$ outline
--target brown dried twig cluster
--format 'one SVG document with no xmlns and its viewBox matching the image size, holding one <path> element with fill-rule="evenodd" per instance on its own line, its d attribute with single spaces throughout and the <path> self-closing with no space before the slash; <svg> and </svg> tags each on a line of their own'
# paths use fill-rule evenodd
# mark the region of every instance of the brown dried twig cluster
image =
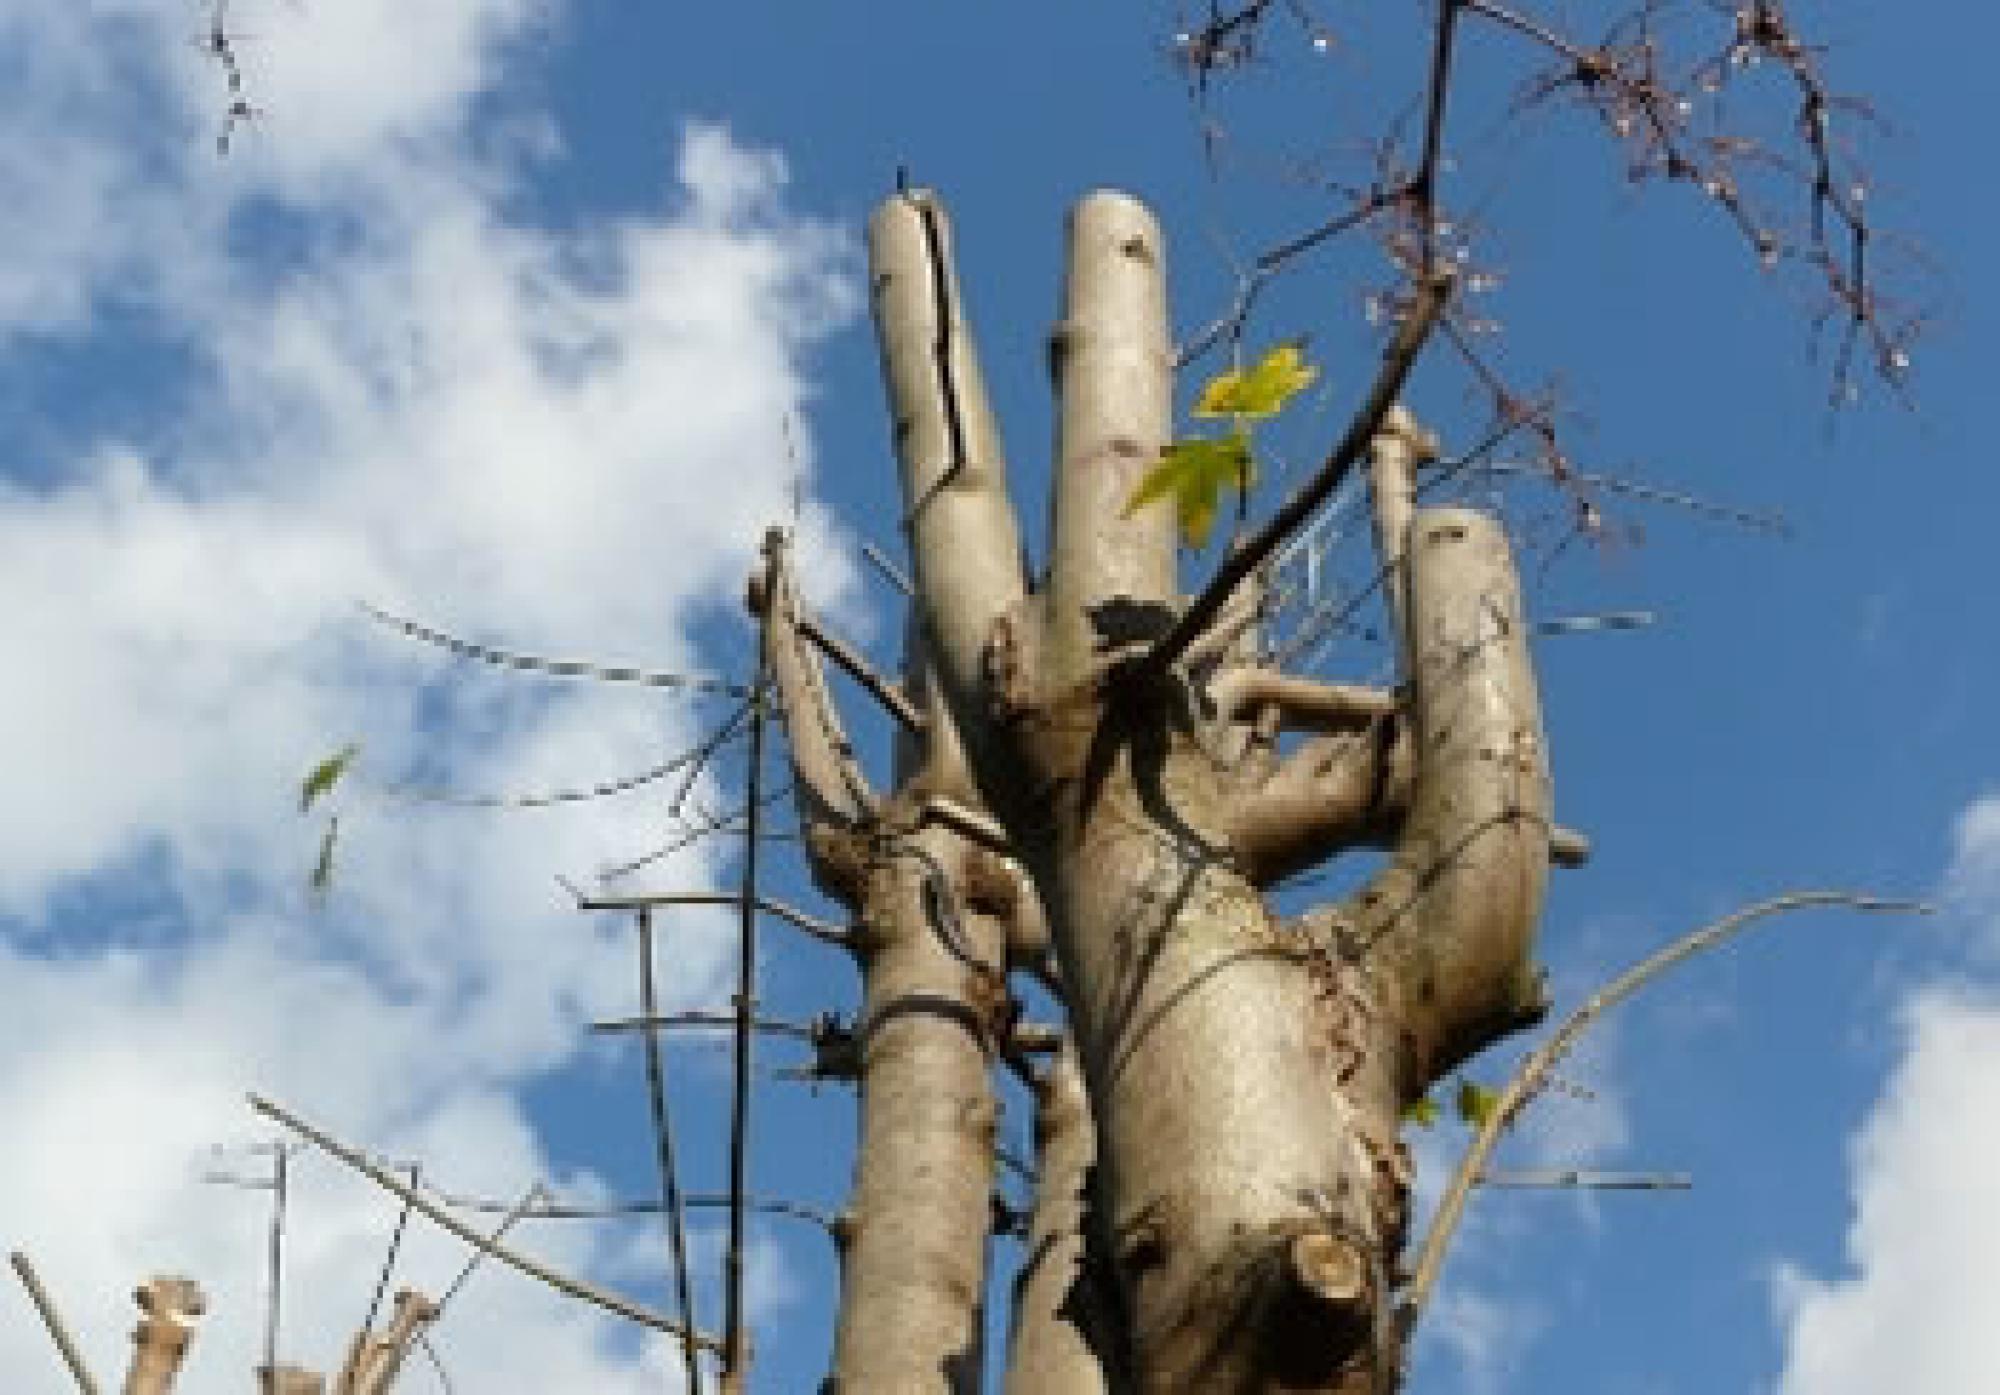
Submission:
<svg viewBox="0 0 2000 1395">
<path fill-rule="evenodd" d="M 1438 0 L 1426 77 L 1408 116 L 1369 146 L 1369 170 L 1360 182 L 1328 184 L 1339 205 L 1321 222 L 1262 251 L 1238 273 L 1229 304 L 1182 345 L 1177 361 L 1184 366 L 1219 348 L 1238 354 L 1264 291 L 1280 274 L 1350 233 L 1366 234 L 1388 262 L 1387 281 L 1363 293 L 1368 322 L 1391 328 L 1405 324 L 1439 276 L 1452 283 L 1434 330 L 1487 406 L 1488 424 L 1477 444 L 1454 461 L 1456 471 L 1472 470 L 1525 439 L 1540 474 L 1564 492 L 1571 521 L 1558 550 L 1579 538 L 1602 542 L 1625 534 L 1608 523 L 1601 493 L 1585 486 L 1563 437 L 1563 401 L 1554 384 L 1519 388 L 1490 344 L 1500 327 L 1480 301 L 1501 279 L 1481 251 L 1478 221 L 1449 206 L 1441 183 L 1451 164 L 1443 150 L 1463 31 L 1475 23 L 1524 43 L 1550 61 L 1520 84 L 1506 115 L 1511 122 L 1534 110 L 1566 103 L 1590 113 L 1614 145 L 1628 181 L 1687 187 L 1718 211 L 1766 272 L 1803 266 L 1816 289 L 1811 319 L 1814 351 L 1827 350 L 1832 405 L 1858 400 L 1865 374 L 1906 397 L 1913 343 L 1927 325 L 1927 316 L 1887 283 L 1908 269 L 1914 255 L 1883 256 L 1858 139 L 1878 123 L 1867 104 L 1834 91 L 1825 72 L 1823 48 L 1807 41 L 1777 0 L 1712 3 L 1686 23 L 1669 0 L 1645 0 L 1593 43 L 1502 0 Z M 1318 48 L 1332 41 L 1298 6 L 1253 0 L 1237 6 L 1210 5 L 1204 23 L 1176 31 L 1172 47 L 1205 114 L 1212 83 L 1247 66 L 1274 16 L 1292 15 Z M 1772 75 L 1780 84 L 1781 130 L 1766 133 L 1755 119 L 1768 113 Z"/>
</svg>

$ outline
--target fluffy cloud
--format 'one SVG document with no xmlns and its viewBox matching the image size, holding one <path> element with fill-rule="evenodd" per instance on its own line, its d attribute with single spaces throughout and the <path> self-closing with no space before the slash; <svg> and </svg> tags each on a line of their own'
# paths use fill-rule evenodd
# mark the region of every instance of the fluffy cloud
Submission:
<svg viewBox="0 0 2000 1395">
<path fill-rule="evenodd" d="M 1991 988 L 1932 986 L 1913 995 L 1903 1013 L 1904 1050 L 1899 1064 L 1850 1151 L 1854 1213 L 1845 1243 L 1850 1274 L 1823 1279 L 1786 1264 L 1778 1270 L 1773 1290 L 1787 1345 L 1780 1395 L 1845 1395 L 1899 1388 L 1943 1395 L 1981 1395 L 2000 1386 L 2000 1356 L 1991 1329 L 2000 1294 L 1993 1258 L 2000 1250 L 2000 1188 L 1995 1188 L 1991 1162 L 2000 1149 L 2000 999 Z M 1955 858 L 1946 879 L 1947 895 L 1989 942 L 2000 919 L 2000 801 L 1990 798 L 1971 805 L 1957 824 Z"/>
<path fill-rule="evenodd" d="M 352 738 L 372 779 L 533 791 L 625 775 L 690 742 L 720 711 L 676 698 L 472 674 L 357 618 L 357 597 L 520 646 L 691 670 L 713 663 L 694 627 L 733 608 L 761 526 L 791 512 L 809 348 L 856 307 L 846 239 L 785 206 L 783 162 L 708 127 L 687 130 L 654 214 L 560 235 L 518 221 L 527 167 L 472 129 L 501 99 L 503 65 L 560 7 L 528 0 L 268 6 L 242 56 L 252 97 L 272 114 L 218 164 L 211 145 L 225 93 L 182 0 L 91 5 L 23 0 L 0 15 L 0 50 L 35 53 L 32 78 L 0 85 L 0 371 L 52 348 L 113 365 L 131 311 L 177 380 L 153 426 L 112 437 L 48 404 L 47 439 L 74 443 L 56 459 L 0 458 L 0 640 L 16 678 L 0 688 L 0 753 L 15 797 L 0 803 L 0 1058 L 0 1240 L 32 1253 L 104 1375 L 123 1363 L 133 1282 L 160 1269 L 197 1275 L 215 1301 L 195 1359 L 203 1388 L 253 1363 L 263 1311 L 260 1194 L 198 1184 L 214 1146 L 256 1142 L 241 1097 L 259 1088 L 385 1153 L 419 1157 L 457 1188 L 510 1195 L 550 1165 L 518 1092 L 573 1057 L 586 1015 L 627 1004 L 629 946 L 562 908 L 552 881 L 646 850 L 665 830 L 642 798 L 529 815 L 400 808 L 348 794 L 334 898 L 315 915 L 301 893 L 314 833 L 289 807 L 309 763 Z M 670 1354 L 496 1270 L 437 1339 L 463 1388 L 659 1389 Z M 302 1157 L 290 1231 L 286 1349 L 327 1368 L 365 1305 L 393 1209 L 363 1185 Z M 671 992 L 689 999 L 718 991 L 727 930 L 719 917 L 687 922 Z M 18 1302 L 0 1320 L 0 1386 L 47 1384 L 55 1356 Z M 591 1224 L 535 1231 L 532 1248 L 571 1268 L 617 1271 L 630 1241 Z M 404 1273 L 436 1292 L 458 1265 L 459 1247 L 424 1233 L 411 1242 Z M 683 887 L 716 875 L 715 853 L 695 847 L 651 871 Z M 759 1292 L 782 1302 L 785 1284 L 768 1257 Z M 828 537 L 810 501 L 801 527 Z"/>
<path fill-rule="evenodd" d="M 2000 1056 L 2000 999 L 1935 990 L 1919 996 L 1906 1012 L 1906 1054 L 1851 1151 L 1855 1210 L 1846 1245 L 1851 1276 L 1823 1280 L 1786 1265 L 1780 1269 L 1775 1291 L 1788 1346 L 1779 1391 L 1786 1395 L 1844 1395 L 1903 1388 L 1945 1395 L 1981 1395 L 2000 1386 L 2000 1355 L 1992 1340 L 1992 1315 L 2000 1298 L 1992 1257 L 2000 1250 L 2000 1194 L 1994 1187 L 1990 1160 L 2000 1154 L 2000 1077 L 1992 1068 Z"/>
</svg>

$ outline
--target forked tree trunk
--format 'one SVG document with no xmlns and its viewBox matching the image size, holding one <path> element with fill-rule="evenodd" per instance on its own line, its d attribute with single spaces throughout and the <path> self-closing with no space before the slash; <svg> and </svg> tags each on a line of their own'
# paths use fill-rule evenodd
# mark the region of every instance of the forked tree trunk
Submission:
<svg viewBox="0 0 2000 1395">
<path fill-rule="evenodd" d="M 1229 666 L 1232 637 L 1213 634 L 1165 662 L 1153 651 L 1181 608 L 1170 506 L 1126 507 L 1168 437 L 1171 379 L 1160 232 L 1143 208 L 1119 194 L 1088 197 L 1071 218 L 1068 287 L 1052 353 L 1060 407 L 1049 584 L 1029 594 L 1001 455 L 951 268 L 949 227 L 934 197 L 918 191 L 889 200 L 870 223 L 871 275 L 922 611 L 932 655 L 980 792 L 1041 887 L 1097 1136 L 1094 1185 L 1120 1310 L 1133 1381 L 1145 1392 L 1376 1391 L 1393 1385 L 1400 1352 L 1393 1310 L 1396 1260 L 1404 1241 L 1410 1163 L 1398 1136 L 1402 1111 L 1454 1064 L 1539 1011 L 1530 947 L 1548 855 L 1548 779 L 1517 587 L 1499 528 L 1473 511 L 1410 509 L 1418 433 L 1399 415 L 1377 424 L 1377 503 L 1405 663 L 1403 695 L 1365 694 Z M 1388 836 L 1395 847 L 1387 870 L 1351 901 L 1287 924 L 1270 911 L 1262 886 L 1283 871 Z M 1243 753 L 1246 704 L 1251 726 L 1316 733 L 1291 755 Z M 1016 1360 L 1043 1360 L 1040 1331 Z"/>
</svg>

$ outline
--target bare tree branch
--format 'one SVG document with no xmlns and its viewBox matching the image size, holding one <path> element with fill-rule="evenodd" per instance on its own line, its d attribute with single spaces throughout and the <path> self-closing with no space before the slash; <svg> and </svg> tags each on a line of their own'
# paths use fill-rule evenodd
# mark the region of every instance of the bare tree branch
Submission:
<svg viewBox="0 0 2000 1395">
<path fill-rule="evenodd" d="M 52 1298 L 42 1284 L 28 1256 L 19 1250 L 10 1253 L 10 1263 L 27 1293 L 81 1395 L 99 1395 L 99 1388 Z"/>
<path fill-rule="evenodd" d="M 273 1102 L 253 1094 L 247 1097 L 253 1110 L 293 1132 L 411 1206 L 414 1210 L 456 1237 L 559 1292 L 678 1339 L 685 1334 L 704 1350 L 720 1352 L 723 1344 L 717 1337 L 697 1330 L 691 1332 L 672 1319 L 574 1277 L 566 1275 L 486 1237 L 426 1198 L 381 1166 Z"/>
<path fill-rule="evenodd" d="M 1549 1075 L 1593 1023 L 1665 971 L 1769 916 L 1815 908 L 1839 907 L 1864 912 L 1930 913 L 1926 904 L 1839 891 L 1807 891 L 1781 895 L 1748 906 L 1687 934 L 1615 978 L 1579 1006 L 1544 1042 L 1524 1058 L 1502 1090 L 1461 1159 L 1420 1248 L 1398 1314 L 1405 1339 L 1416 1324 L 1433 1289 L 1472 1188 L 1483 1173 L 1502 1134 L 1541 1090 Z"/>
</svg>

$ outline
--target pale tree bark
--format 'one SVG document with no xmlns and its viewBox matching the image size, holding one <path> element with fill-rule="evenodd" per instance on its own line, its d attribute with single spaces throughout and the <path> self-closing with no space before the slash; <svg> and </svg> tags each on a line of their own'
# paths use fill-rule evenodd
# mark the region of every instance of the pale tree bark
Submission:
<svg viewBox="0 0 2000 1395">
<path fill-rule="evenodd" d="M 1095 1156 L 1094 1129 L 1085 1087 L 1072 1042 L 1065 1040 L 1060 1053 L 1036 1082 L 1037 1179 L 1025 1257 L 1015 1282 L 1005 1389 L 1008 1395 L 1102 1395 L 1118 1386 L 1115 1377 L 1125 1346 L 1115 1293 L 1110 1292 L 1100 1239 L 1091 1234 L 1094 1218 L 1088 1195 Z"/>
<path fill-rule="evenodd" d="M 1071 217 L 1067 289 L 1054 348 L 1059 414 L 1050 578 L 1040 595 L 1025 590 L 996 444 L 968 454 L 959 420 L 988 424 L 936 199 L 920 192 L 889 200 L 871 222 L 871 270 L 920 590 L 943 681 L 980 789 L 1041 888 L 1095 1128 L 1093 1183 L 1133 1384 L 1142 1391 L 1375 1391 L 1394 1384 L 1398 1357 L 1392 1289 L 1406 1224 L 1409 1160 L 1398 1136 L 1402 1111 L 1460 1058 L 1533 1017 L 1539 1002 L 1529 951 L 1549 855 L 1548 782 L 1513 568 L 1497 526 L 1472 511 L 1412 509 L 1411 473 L 1423 454 L 1407 420 L 1386 414 L 1423 331 L 1408 325 L 1330 469 L 1351 461 L 1345 442 L 1375 440 L 1377 515 L 1404 672 L 1398 696 L 1299 681 L 1246 664 L 1224 622 L 1242 606 L 1204 596 L 1208 633 L 1183 634 L 1170 505 L 1126 508 L 1169 433 L 1170 370 L 1160 232 L 1142 207 L 1118 194 L 1090 195 Z M 1353 902 L 1284 924 L 1260 893 L 1269 880 L 1365 841 L 1394 845 L 1389 866 Z M 1286 727 L 1315 734 L 1284 758 L 1273 740 Z"/>
<path fill-rule="evenodd" d="M 990 1069 L 1012 1026 L 1007 980 L 1009 928 L 1022 888 L 989 849 L 937 811 L 977 801 L 949 717 L 914 655 L 906 687 L 922 715 L 922 733 L 901 743 L 893 791 L 879 798 L 866 782 L 802 632 L 803 607 L 790 574 L 782 536 L 767 541 L 767 568 L 752 601 L 765 618 L 766 649 L 785 722 L 815 878 L 851 910 L 864 996 L 856 1028 L 860 1134 L 853 1191 L 837 1227 L 843 1277 L 829 1392 L 976 1392 L 982 1383 L 985 1268 L 993 1219 L 996 1112 Z M 982 815 L 958 821 L 984 827 Z"/>
<path fill-rule="evenodd" d="M 439 1314 L 438 1305 L 419 1291 L 405 1288 L 396 1293 L 390 1324 L 379 1335 L 366 1329 L 356 1334 L 349 1347 L 348 1355 L 334 1383 L 334 1395 L 388 1395 L 406 1362 L 410 1347 Z"/>
<path fill-rule="evenodd" d="M 123 1389 L 125 1395 L 171 1395 L 207 1300 L 194 1280 L 176 1276 L 155 1276 L 136 1288 L 133 1296 L 143 1315 L 133 1334 L 134 1348 Z"/>
</svg>

